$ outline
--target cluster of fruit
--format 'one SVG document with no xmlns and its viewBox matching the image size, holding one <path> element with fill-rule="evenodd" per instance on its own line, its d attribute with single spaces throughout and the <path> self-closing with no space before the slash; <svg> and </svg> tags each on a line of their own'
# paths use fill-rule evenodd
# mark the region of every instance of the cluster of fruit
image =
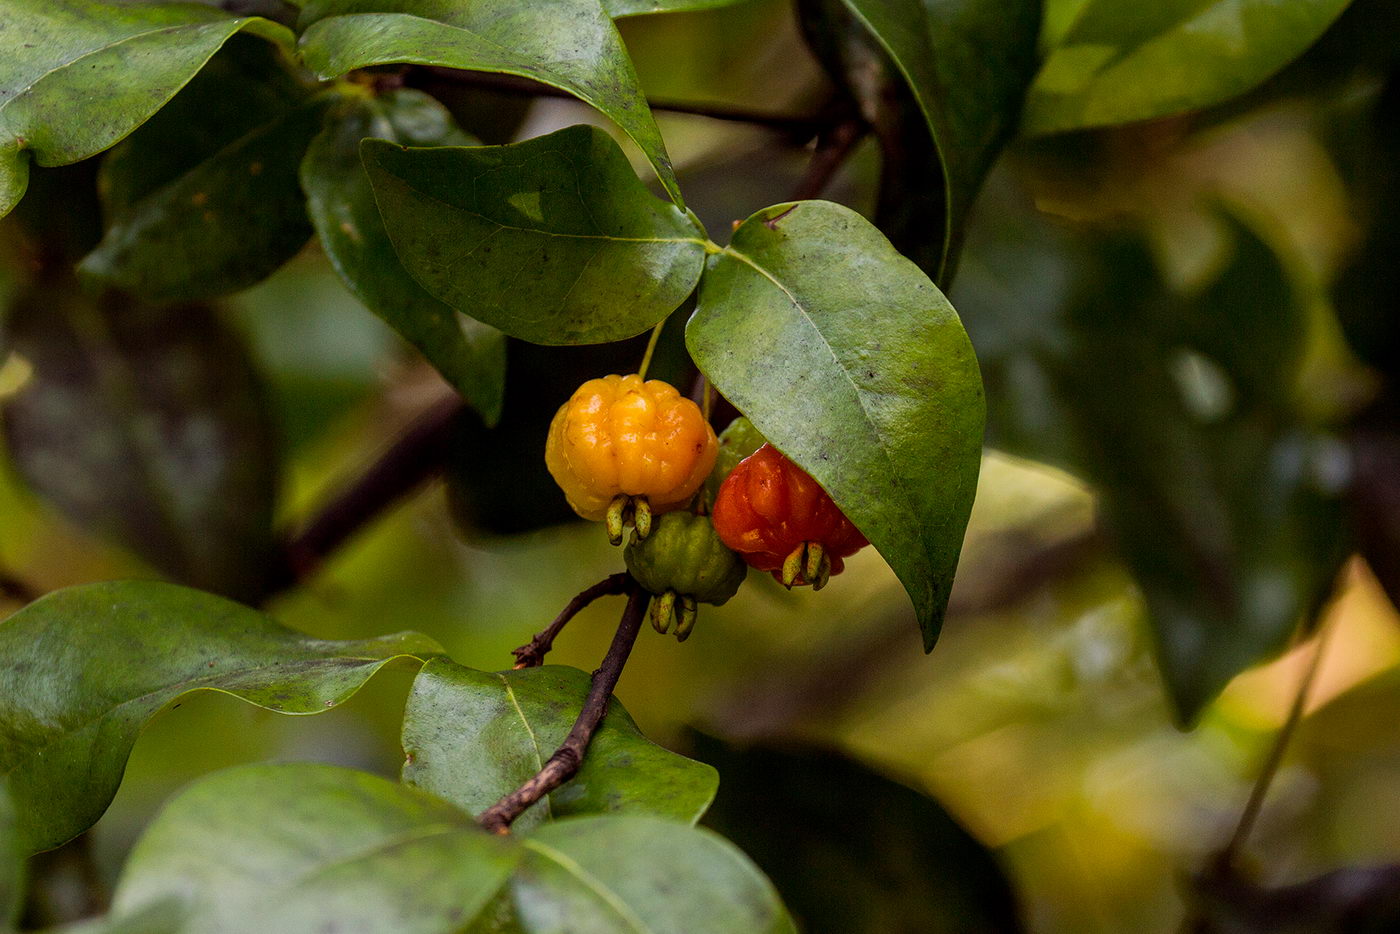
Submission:
<svg viewBox="0 0 1400 934">
<path fill-rule="evenodd" d="M 632 375 L 608 376 L 586 381 L 558 411 L 551 425 L 546 446 L 546 464 L 575 511 L 586 519 L 605 522 L 610 541 L 620 545 L 631 528 L 624 555 L 628 570 L 641 585 L 658 597 L 651 606 L 651 623 L 661 633 L 673 630 L 682 642 L 693 629 L 698 603 L 723 604 L 737 592 L 750 566 L 770 572 L 787 587 L 809 585 L 818 590 L 843 569 L 843 560 L 869 543 L 809 475 L 765 440 L 740 416 L 718 438 L 698 406 L 669 384 Z"/>
</svg>

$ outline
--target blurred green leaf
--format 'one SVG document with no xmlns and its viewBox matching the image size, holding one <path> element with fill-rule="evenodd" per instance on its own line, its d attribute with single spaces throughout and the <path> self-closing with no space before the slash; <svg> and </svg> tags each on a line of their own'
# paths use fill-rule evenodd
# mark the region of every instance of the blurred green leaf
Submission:
<svg viewBox="0 0 1400 934">
<path fill-rule="evenodd" d="M 283 627 L 258 612 L 209 594 L 159 582 L 119 582 L 86 585 L 53 592 L 0 623 L 0 780 L 8 776 L 17 811 L 19 840 L 25 853 L 55 847 L 95 823 L 115 794 L 129 753 L 146 722 L 167 704 L 194 690 L 225 692 L 268 710 L 290 714 L 317 714 L 349 698 L 374 673 L 396 658 L 425 659 L 441 650 L 431 639 L 410 632 L 345 643 L 315 640 Z"/>
<path fill-rule="evenodd" d="M 1309 621 L 1330 590 L 1347 545 L 1340 507 L 1346 457 L 1341 445 L 1303 424 L 1290 399 L 1304 339 L 1304 310 L 1273 250 L 1240 222 L 1226 218 L 1234 250 L 1213 282 L 1192 296 L 1171 293 L 1141 241 L 1124 236 L 1085 241 L 1034 223 L 1001 232 L 1011 239 L 970 247 L 957 298 L 983 360 L 992 407 L 990 441 L 1016 453 L 1065 466 L 1096 485 L 1105 521 L 1144 594 L 1169 692 L 1180 719 L 1190 723 L 1233 676 L 1280 650 L 1296 627 Z"/>
<path fill-rule="evenodd" d="M 505 339 L 500 332 L 454 310 L 431 296 L 408 274 L 398 260 L 375 203 L 373 190 L 360 158 L 360 140 L 373 136 L 412 146 L 466 145 L 472 142 L 454 126 L 450 115 L 435 100 L 417 91 L 402 88 L 379 97 L 348 96 L 330 111 L 325 129 L 312 141 L 301 167 L 301 180 L 307 196 L 308 211 L 327 255 L 353 294 L 422 352 L 439 371 L 478 410 L 489 425 L 500 417 L 504 389 Z"/>
<path fill-rule="evenodd" d="M 17 818 L 8 788 L 8 779 L 0 778 L 0 934 L 14 931 L 22 908 L 25 874 L 24 854 L 21 850 L 17 829 Z"/>
<path fill-rule="evenodd" d="M 708 831 L 648 816 L 577 817 L 539 826 L 525 840 L 526 856 L 512 885 L 516 910 L 522 929 L 530 934 L 615 934 L 623 929 L 668 934 L 795 934 L 795 926 L 770 883 L 736 847 Z"/>
<path fill-rule="evenodd" d="M 18 297 L 3 327 L 4 348 L 28 364 L 28 377 L 0 404 L 1 426 L 11 460 L 30 487 L 80 526 L 125 545 L 179 581 L 240 598 L 256 597 L 264 582 L 273 545 L 273 511 L 279 476 L 279 458 L 272 416 L 244 345 L 210 308 L 199 305 L 157 307 L 132 301 L 117 293 L 90 298 L 62 282 L 37 285 Z"/>
<path fill-rule="evenodd" d="M 480 813 L 535 774 L 566 737 L 589 689 L 589 675 L 572 667 L 550 666 L 494 673 L 476 671 L 442 659 L 428 663 L 418 675 L 405 713 L 403 743 L 407 758 L 402 780 L 455 803 L 471 814 Z M 576 777 L 525 813 L 513 826 L 521 829 L 562 817 L 610 812 L 649 813 L 690 823 L 697 821 L 713 798 L 718 781 L 713 769 L 655 745 L 643 736 L 619 701 L 614 699 Z"/>
<path fill-rule="evenodd" d="M 301 47 L 304 60 L 323 78 L 333 78 L 354 69 L 383 64 L 408 63 L 508 74 L 529 78 L 574 94 L 610 118 L 637 144 L 650 161 L 675 204 L 683 206 L 674 171 L 624 45 L 600 0 L 477 0 L 469 4 L 440 0 L 310 0 L 303 9 Z"/>
<path fill-rule="evenodd" d="M 466 815 L 440 800 L 371 775 L 327 765 L 299 763 L 237 767 L 203 778 L 171 801 L 148 829 L 132 853 L 114 897 L 113 915 L 118 919 L 169 899 L 184 903 L 184 931 L 353 931 L 391 934 L 454 934 L 475 917 L 504 883 L 522 855 L 511 840 L 486 833 Z"/>
<path fill-rule="evenodd" d="M 930 798 L 838 754 L 810 749 L 732 748 L 706 737 L 697 737 L 697 754 L 718 768 L 725 779 L 706 823 L 735 842 L 769 874 L 806 933 L 819 934 L 959 934 L 963 932 L 1021 932 L 1011 883 L 991 853 Z"/>
<path fill-rule="evenodd" d="M 878 135 L 884 156 L 876 223 L 905 254 L 919 263 L 936 282 L 947 282 L 959 246 L 965 217 L 991 166 L 1018 124 L 1023 98 L 1037 66 L 1036 44 L 1040 21 L 1040 0 L 840 0 L 850 15 L 837 13 L 834 0 L 814 3 L 819 52 L 831 61 Z M 931 231 L 930 216 L 941 216 L 941 230 Z M 934 158 L 942 175 L 929 171 Z M 923 121 L 924 127 L 909 126 L 911 121 Z"/>
<path fill-rule="evenodd" d="M 1118 0 L 1087 0 L 1046 57 L 1027 97 L 1022 132 L 1035 135 L 1151 119 L 1215 105 L 1255 87 L 1305 51 L 1345 9 L 1351 0 L 1167 0 L 1155 3 L 1123 3 Z"/>
<path fill-rule="evenodd" d="M 365 141 L 363 156 L 385 224 L 404 267 L 431 293 L 452 307 L 518 338 L 546 344 L 596 343 L 634 336 L 668 316 L 693 290 L 702 270 L 707 241 L 692 216 L 648 193 L 611 137 L 594 127 L 574 126 L 549 135 L 502 147 L 406 149 L 384 141 Z"/>
<path fill-rule="evenodd" d="M 898 254 L 880 232 L 853 211 L 827 201 L 775 205 L 752 216 L 736 230 L 730 246 L 710 259 L 696 311 L 687 328 L 687 343 L 699 367 L 764 436 L 813 476 L 889 562 L 913 600 L 927 651 L 937 640 L 972 503 L 980 464 L 983 418 L 982 388 L 972 348 L 951 304 L 914 264 Z"/>
<path fill-rule="evenodd" d="M 0 10 L 0 34 L 5 37 L 5 53 L 0 59 L 0 216 L 7 214 L 22 197 L 27 183 L 29 152 L 39 165 L 52 166 L 75 162 L 105 150 L 139 126 L 168 101 L 231 36 L 243 29 L 290 45 L 293 36 L 283 27 L 259 18 L 233 17 L 218 9 L 190 4 L 115 4 L 98 0 L 7 0 Z"/>
<path fill-rule="evenodd" d="M 119 147 L 106 160 L 101 181 L 106 228 L 102 242 L 80 263 L 80 272 L 99 281 L 129 289 L 155 300 L 179 300 L 223 295 L 258 283 L 292 257 L 312 235 L 297 170 L 329 101 L 323 96 L 309 100 L 271 55 L 253 56 L 242 47 L 239 55 L 221 56 L 159 115 Z"/>
</svg>

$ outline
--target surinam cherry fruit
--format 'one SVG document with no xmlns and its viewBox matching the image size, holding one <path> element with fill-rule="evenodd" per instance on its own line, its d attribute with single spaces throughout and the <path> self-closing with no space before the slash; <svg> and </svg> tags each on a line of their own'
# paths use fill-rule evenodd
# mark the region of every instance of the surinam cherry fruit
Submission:
<svg viewBox="0 0 1400 934">
<path fill-rule="evenodd" d="M 722 483 L 711 516 L 718 535 L 728 547 L 740 553 L 749 565 L 771 573 L 786 586 L 812 584 L 816 590 L 824 587 L 830 576 L 842 572 L 845 559 L 869 543 L 827 494 L 808 474 L 767 442 L 753 454 L 739 463 Z"/>
<path fill-rule="evenodd" d="M 697 405 L 666 382 L 633 375 L 611 375 L 586 381 L 558 411 L 551 424 L 546 445 L 546 465 L 574 510 L 586 520 L 605 520 L 611 543 L 620 545 L 626 523 L 630 522 L 641 540 L 649 536 L 653 516 L 687 505 L 710 472 L 716 456 L 717 438 Z"/>
<path fill-rule="evenodd" d="M 626 567 L 639 584 L 658 597 L 651 605 L 651 623 L 658 632 L 666 634 L 674 620 L 676 638 L 682 642 L 690 635 L 695 623 L 698 602 L 722 605 L 736 594 L 747 573 L 746 563 L 721 541 L 708 516 L 676 511 L 656 518 L 650 535 L 643 540 L 634 536 L 624 552 Z"/>
</svg>

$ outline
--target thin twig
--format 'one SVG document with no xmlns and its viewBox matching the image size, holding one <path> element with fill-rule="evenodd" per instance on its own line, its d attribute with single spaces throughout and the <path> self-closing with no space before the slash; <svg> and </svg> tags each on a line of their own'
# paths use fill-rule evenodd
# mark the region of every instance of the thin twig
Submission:
<svg viewBox="0 0 1400 934">
<path fill-rule="evenodd" d="M 603 720 L 619 677 L 635 642 L 651 596 L 633 581 L 628 581 L 629 600 L 609 649 L 599 668 L 593 674 L 591 686 L 578 717 L 563 743 L 551 756 L 537 774 L 478 816 L 478 822 L 488 830 L 497 833 L 507 833 L 511 823 L 534 804 L 565 783 L 577 773 L 594 733 Z"/>
<path fill-rule="evenodd" d="M 830 120 L 820 115 L 798 116 L 770 113 L 726 105 L 702 102 L 648 100 L 651 110 L 699 116 L 721 121 L 749 123 L 807 139 Z M 578 100 L 576 95 L 564 90 L 517 76 L 493 73 L 468 71 L 432 66 L 420 69 L 434 77 L 457 84 L 505 94 Z"/>
<path fill-rule="evenodd" d="M 326 558 L 392 504 L 441 471 L 444 467 L 452 425 L 466 405 L 454 395 L 442 399 L 422 414 L 372 465 L 321 508 L 304 528 L 288 538 L 280 560 L 266 591 L 268 596 L 297 585 L 315 573 Z"/>
<path fill-rule="evenodd" d="M 511 651 L 517 660 L 516 669 L 542 666 L 545 657 L 552 648 L 555 639 L 563 628 L 583 609 L 602 596 L 621 594 L 625 592 L 630 578 L 627 573 L 617 573 L 589 587 L 572 598 L 551 624 L 528 643 Z"/>
<path fill-rule="evenodd" d="M 790 201 L 801 201 L 820 197 L 835 174 L 866 135 L 868 127 L 861 119 L 847 118 L 823 130 L 818 138 L 817 145 L 806 170 L 790 197 Z"/>
<path fill-rule="evenodd" d="M 1296 691 L 1287 718 L 1278 733 L 1251 792 L 1232 837 L 1217 857 L 1217 865 L 1227 872 L 1233 868 L 1258 818 L 1269 789 L 1283 761 L 1286 750 L 1303 717 L 1310 692 L 1322 660 L 1331 628 L 1324 619 L 1319 630 L 1312 656 Z"/>
</svg>

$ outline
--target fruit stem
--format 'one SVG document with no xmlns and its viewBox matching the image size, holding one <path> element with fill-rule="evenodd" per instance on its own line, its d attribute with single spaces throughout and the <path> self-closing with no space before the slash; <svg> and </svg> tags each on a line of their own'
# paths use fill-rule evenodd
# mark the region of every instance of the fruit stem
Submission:
<svg viewBox="0 0 1400 934">
<path fill-rule="evenodd" d="M 602 596 L 621 594 L 625 592 L 629 578 L 628 573 L 616 573 L 585 589 L 572 599 L 546 629 L 535 635 L 530 642 L 511 651 L 517 660 L 514 669 L 536 667 L 542 665 L 547 654 L 552 648 L 555 639 L 565 626 L 581 611 Z"/>
<path fill-rule="evenodd" d="M 664 319 L 655 325 L 652 331 L 640 365 L 636 374 L 644 381 L 651 362 L 653 355 L 666 321 Z"/>
</svg>

